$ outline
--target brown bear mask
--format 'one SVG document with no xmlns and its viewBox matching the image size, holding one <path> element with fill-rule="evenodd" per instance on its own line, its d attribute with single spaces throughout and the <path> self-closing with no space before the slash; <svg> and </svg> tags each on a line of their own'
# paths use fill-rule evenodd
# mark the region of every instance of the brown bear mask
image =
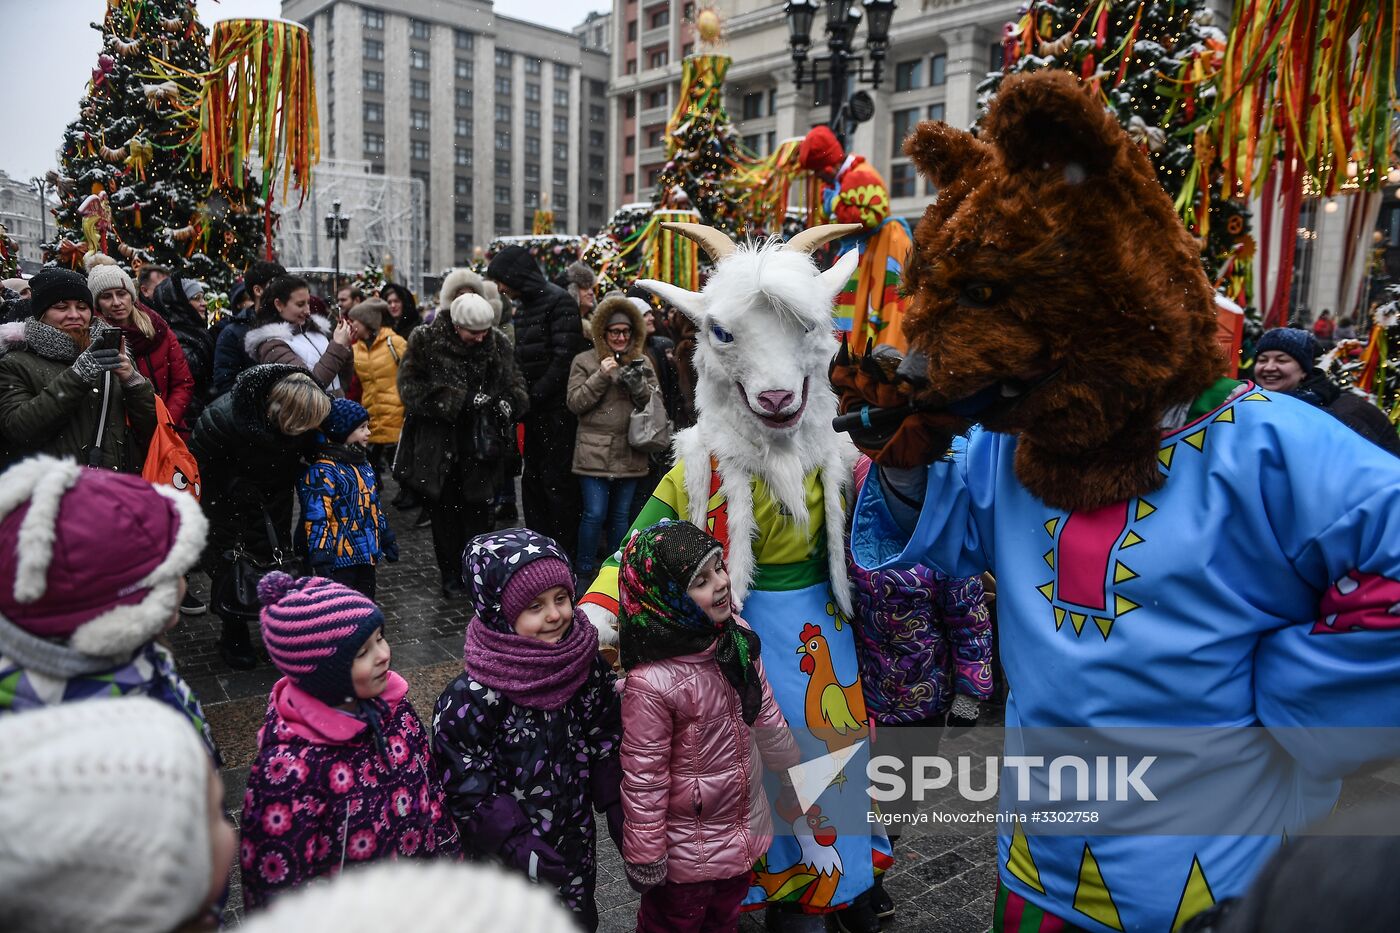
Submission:
<svg viewBox="0 0 1400 933">
<path fill-rule="evenodd" d="M 903 323 L 911 345 L 928 359 L 926 400 L 941 408 L 982 398 L 996 400 L 967 415 L 991 430 L 1019 435 L 1015 466 L 1019 481 L 1046 503 L 1062 509 L 1091 509 L 1153 491 L 1164 482 L 1156 458 L 1162 424 L 1169 412 L 1190 403 L 1222 375 L 1223 363 L 1216 348 L 1213 291 L 1204 273 L 1195 239 L 1185 230 L 1149 162 L 1102 105 L 1066 72 L 1049 71 L 1006 78 L 985 119 L 984 141 L 937 121 L 921 123 L 904 150 L 939 193 L 918 224 L 905 284 L 913 303 Z"/>
</svg>

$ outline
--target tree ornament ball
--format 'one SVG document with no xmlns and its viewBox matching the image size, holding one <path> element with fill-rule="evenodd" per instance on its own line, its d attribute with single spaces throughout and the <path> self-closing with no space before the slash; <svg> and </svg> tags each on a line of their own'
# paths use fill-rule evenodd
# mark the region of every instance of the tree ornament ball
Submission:
<svg viewBox="0 0 1400 933">
<path fill-rule="evenodd" d="M 695 19 L 695 26 L 700 39 L 707 43 L 714 43 L 719 40 L 721 33 L 721 22 L 719 14 L 713 8 L 705 8 L 698 13 Z"/>
</svg>

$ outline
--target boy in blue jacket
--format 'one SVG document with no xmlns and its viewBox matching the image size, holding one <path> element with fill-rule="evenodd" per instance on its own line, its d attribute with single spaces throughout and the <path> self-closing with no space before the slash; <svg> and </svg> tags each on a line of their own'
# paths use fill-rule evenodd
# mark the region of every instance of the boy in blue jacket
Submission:
<svg viewBox="0 0 1400 933">
<path fill-rule="evenodd" d="M 398 545 L 381 505 L 376 473 L 368 461 L 369 414 L 358 402 L 343 398 L 334 400 L 332 409 L 320 428 L 325 440 L 298 486 L 302 518 L 299 536 L 312 574 L 335 580 L 374 598 L 376 587 L 376 567 L 381 559 L 398 561 Z"/>
</svg>

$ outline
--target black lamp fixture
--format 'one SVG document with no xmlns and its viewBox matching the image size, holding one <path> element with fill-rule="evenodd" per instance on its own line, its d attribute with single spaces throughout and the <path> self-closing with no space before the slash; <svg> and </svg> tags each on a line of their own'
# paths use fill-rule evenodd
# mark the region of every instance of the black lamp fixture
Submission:
<svg viewBox="0 0 1400 933">
<path fill-rule="evenodd" d="M 350 216 L 341 213 L 342 202 L 338 199 L 333 202 L 333 210 L 324 216 L 326 236 L 334 241 L 334 260 L 333 295 L 338 296 L 340 272 L 340 248 L 341 240 L 347 237 L 351 220 Z"/>
<path fill-rule="evenodd" d="M 825 0 L 827 54 L 810 57 L 812 28 L 818 0 L 787 0 L 784 9 L 789 31 L 789 45 L 798 89 L 805 84 L 826 88 L 831 113 L 828 124 L 844 145 L 855 124 L 869 118 L 870 107 L 849 107 L 851 95 L 850 78 L 878 89 L 882 78 L 884 61 L 888 52 L 890 27 L 897 4 L 892 0 Z M 856 35 L 863 18 L 866 23 L 865 53 L 856 52 Z M 867 104 L 870 97 L 861 92 Z"/>
</svg>

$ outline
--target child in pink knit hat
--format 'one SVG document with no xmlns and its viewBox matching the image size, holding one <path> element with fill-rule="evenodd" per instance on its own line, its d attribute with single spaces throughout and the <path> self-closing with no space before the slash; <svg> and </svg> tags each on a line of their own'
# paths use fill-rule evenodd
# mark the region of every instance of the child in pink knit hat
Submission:
<svg viewBox="0 0 1400 933">
<path fill-rule="evenodd" d="M 429 735 L 407 697 L 408 683 L 390 668 L 390 649 L 384 637 L 382 612 L 372 600 L 347 586 L 319 577 L 294 578 L 275 571 L 259 582 L 263 639 L 274 665 L 285 675 L 273 686 L 255 760 L 250 771 L 243 807 L 241 857 L 245 905 L 256 910 L 277 895 L 352 864 L 387 858 L 459 857 L 460 845 L 432 760 Z"/>
</svg>

